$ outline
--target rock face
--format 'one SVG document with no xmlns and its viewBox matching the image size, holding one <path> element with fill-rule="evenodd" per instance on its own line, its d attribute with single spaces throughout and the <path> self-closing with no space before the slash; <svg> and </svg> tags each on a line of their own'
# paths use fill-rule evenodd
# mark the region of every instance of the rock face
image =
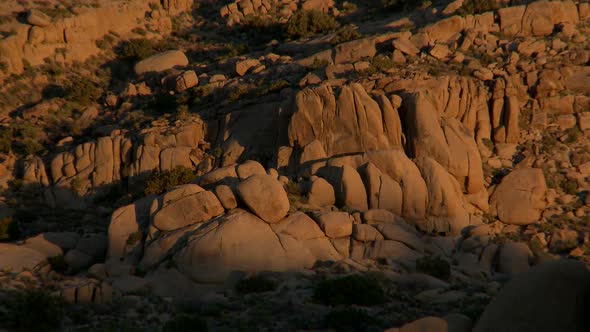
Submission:
<svg viewBox="0 0 590 332">
<path fill-rule="evenodd" d="M 498 215 L 499 219 L 505 223 L 517 225 L 526 225 L 538 221 L 546 204 L 545 199 L 546 185 L 544 176 L 542 170 L 531 168 L 522 168 L 515 170 L 503 178 L 501 182 L 495 190 L 491 197 L 490 202 L 491 212 Z"/>
<path fill-rule="evenodd" d="M 254 175 L 243 181 L 237 187 L 237 191 L 239 196 L 252 211 L 263 220 L 269 223 L 274 223 L 279 221 L 286 215 L 289 210 L 290 205 L 287 195 L 280 182 L 267 175 Z"/>
<path fill-rule="evenodd" d="M 29 247 L 10 244 L 0 244 L 0 270 L 6 270 L 18 273 L 25 269 L 32 270 L 37 267 L 39 267 L 44 262 L 46 262 L 46 256 L 42 253 Z"/>
<path fill-rule="evenodd" d="M 509 282 L 489 305 L 480 318 L 474 330 L 475 332 L 508 331 L 586 331 L 588 326 L 587 305 L 590 295 L 590 273 L 582 262 L 570 260 L 559 260 L 540 265 L 518 276 Z"/>
<path fill-rule="evenodd" d="M 88 7 L 68 18 L 49 17 L 37 10 L 30 10 L 26 17 L 27 24 L 20 24 L 16 27 L 14 35 L 0 39 L 0 60 L 9 66 L 6 70 L 0 71 L 0 76 L 22 73 L 26 63 L 35 66 L 45 64 L 44 59 L 50 59 L 58 62 L 69 63 L 76 61 L 82 62 L 99 53 L 100 49 L 96 46 L 96 42 L 112 32 L 123 38 L 134 37 L 132 30 L 136 28 L 146 28 L 151 31 L 168 32 L 172 29 L 171 13 L 166 13 L 159 8 L 150 8 L 150 3 L 140 0 L 121 2 L 116 1 L 102 2 L 96 7 Z"/>
<path fill-rule="evenodd" d="M 399 130 L 399 117 L 396 111 L 388 100 L 384 98 L 382 107 L 367 94 L 362 86 L 358 84 L 352 84 L 348 86 L 343 86 L 337 95 L 329 86 L 325 85 L 312 89 L 308 88 L 298 93 L 296 97 L 294 113 L 290 121 L 288 129 L 289 141 L 291 145 L 296 144 L 304 149 L 314 141 L 319 141 L 324 152 L 328 156 L 346 153 L 356 153 L 374 150 L 388 149 L 399 146 L 402 134 Z"/>
<path fill-rule="evenodd" d="M 158 54 L 152 56 L 137 63 L 134 68 L 137 75 L 139 75 L 150 72 L 160 72 L 177 67 L 183 67 L 188 65 L 188 59 L 182 51 L 176 50 L 171 50 L 173 51 L 168 51 Z"/>
</svg>

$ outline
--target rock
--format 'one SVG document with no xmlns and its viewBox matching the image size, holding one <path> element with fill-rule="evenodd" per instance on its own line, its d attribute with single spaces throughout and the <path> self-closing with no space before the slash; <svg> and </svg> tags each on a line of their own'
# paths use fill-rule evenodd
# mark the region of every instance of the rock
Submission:
<svg viewBox="0 0 590 332">
<path fill-rule="evenodd" d="M 526 243 L 506 243 L 500 248 L 500 252 L 498 262 L 498 270 L 509 275 L 513 275 L 525 272 L 529 269 L 532 253 Z"/>
<path fill-rule="evenodd" d="M 238 61 L 235 66 L 235 70 L 236 72 L 239 76 L 243 76 L 251 69 L 260 66 L 260 61 L 256 59 L 245 59 L 247 60 Z"/>
<path fill-rule="evenodd" d="M 238 176 L 240 180 L 244 180 L 248 178 L 253 175 L 265 175 L 267 174 L 264 168 L 259 162 L 251 160 L 249 160 L 237 166 L 236 171 Z"/>
<path fill-rule="evenodd" d="M 175 91 L 180 92 L 181 92 L 194 87 L 198 85 L 199 84 L 199 80 L 197 75 L 195 71 L 190 70 L 184 72 L 176 77 L 175 82 Z"/>
<path fill-rule="evenodd" d="M 44 239 L 58 246 L 63 250 L 67 250 L 75 248 L 78 242 L 80 237 L 77 233 L 71 232 L 48 232 L 43 234 Z"/>
<path fill-rule="evenodd" d="M 375 45 L 375 42 L 373 38 L 363 38 L 339 44 L 334 48 L 335 52 L 334 59 L 335 64 L 349 63 L 358 61 L 364 58 L 370 58 L 374 57 L 377 52 Z"/>
<path fill-rule="evenodd" d="M 447 58 L 450 54 L 451 53 L 447 45 L 441 44 L 437 44 L 429 51 L 430 55 L 437 59 L 442 59 Z"/>
<path fill-rule="evenodd" d="M 320 213 L 316 215 L 316 219 L 320 227 L 326 235 L 331 238 L 340 238 L 350 236 L 352 233 L 352 225 L 353 223 L 350 215 L 346 212 L 328 212 L 324 213 Z"/>
<path fill-rule="evenodd" d="M 442 166 L 433 159 L 426 157 L 421 157 L 417 159 L 416 163 L 420 170 L 428 188 L 428 224 L 425 228 L 429 231 L 432 230 L 438 232 L 443 232 L 458 235 L 464 227 L 468 226 L 470 222 L 469 214 L 466 209 L 466 203 L 459 184 L 454 177 L 449 174 Z"/>
<path fill-rule="evenodd" d="M 475 77 L 483 81 L 489 81 L 493 80 L 494 76 L 493 72 L 490 70 L 486 68 L 480 68 L 476 70 L 475 70 L 473 74 Z"/>
<path fill-rule="evenodd" d="M 135 73 L 139 75 L 150 72 L 160 72 L 177 67 L 183 67 L 188 65 L 188 59 L 182 51 L 176 50 L 171 50 L 173 51 L 168 51 L 154 55 L 139 62 L 135 66 Z"/>
<path fill-rule="evenodd" d="M 290 206 L 286 191 L 278 181 L 270 176 L 266 175 L 254 175 L 239 183 L 237 190 L 239 196 L 244 202 L 255 214 L 268 223 L 274 223 L 279 221 L 288 213 Z"/>
<path fill-rule="evenodd" d="M 63 255 L 63 251 L 60 247 L 49 241 L 45 237 L 43 233 L 39 235 L 31 238 L 26 239 L 24 246 L 32 249 L 43 254 L 47 258 L 59 256 Z"/>
<path fill-rule="evenodd" d="M 215 187 L 214 192 L 220 202 L 225 209 L 229 210 L 233 209 L 237 207 L 237 202 L 234 194 L 230 186 L 224 185 L 219 185 Z"/>
<path fill-rule="evenodd" d="M 46 255 L 31 248 L 25 246 L 21 246 L 10 244 L 0 243 L 0 270 L 6 270 L 18 273 L 25 269 L 32 270 L 39 266 L 46 261 Z"/>
<path fill-rule="evenodd" d="M 587 315 L 583 305 L 590 295 L 590 273 L 583 263 L 573 260 L 558 260 L 545 263 L 517 276 L 502 288 L 500 292 L 485 309 L 475 327 L 474 332 L 511 331 L 527 332 L 572 331 L 585 331 L 587 326 Z"/>
<path fill-rule="evenodd" d="M 544 176 L 542 170 L 531 168 L 521 168 L 513 171 L 504 177 L 491 196 L 490 203 L 491 212 L 497 215 L 502 222 L 515 225 L 525 225 L 533 223 L 539 220 L 542 212 L 545 208 L 545 199 L 546 185 Z"/>
<path fill-rule="evenodd" d="M 325 235 L 315 221 L 304 213 L 298 211 L 291 215 L 290 215 L 279 222 L 271 225 L 273 229 L 277 234 L 281 233 L 289 235 L 297 240 L 302 241 L 326 237 Z"/>
<path fill-rule="evenodd" d="M 123 295 L 146 295 L 150 292 L 151 287 L 149 283 L 146 279 L 135 276 L 129 275 L 118 277 L 113 279 L 112 284 L 113 289 L 119 292 Z"/>
<path fill-rule="evenodd" d="M 549 246 L 553 252 L 565 252 L 573 249 L 577 247 L 578 243 L 578 234 L 575 230 L 571 230 L 559 229 L 554 232 L 551 236 L 549 243 Z"/>
<path fill-rule="evenodd" d="M 96 261 L 93 257 L 77 249 L 73 249 L 69 251 L 64 255 L 64 260 L 67 265 L 71 271 L 75 273 L 92 265 Z"/>
<path fill-rule="evenodd" d="M 374 209 L 385 209 L 393 211 L 396 215 L 402 215 L 403 192 L 399 183 L 395 181 L 389 176 L 378 169 L 373 163 L 370 162 L 360 169 L 360 173 L 364 183 L 367 192 L 369 204 L 369 208 Z"/>
<path fill-rule="evenodd" d="M 448 325 L 446 321 L 440 318 L 436 317 L 426 317 L 404 325 L 400 328 L 400 332 L 445 332 L 449 331 L 448 329 Z"/>
<path fill-rule="evenodd" d="M 423 252 L 425 247 L 424 243 L 414 233 L 409 231 L 406 227 L 394 224 L 387 224 L 384 223 L 375 225 L 377 229 L 383 236 L 387 240 L 391 240 L 399 242 L 404 244 L 408 246 L 408 247 L 417 251 Z"/>
<path fill-rule="evenodd" d="M 375 241 L 384 240 L 383 235 L 374 227 L 370 225 L 364 224 L 353 224 L 352 235 L 355 240 L 363 242 L 370 242 Z"/>
<path fill-rule="evenodd" d="M 471 332 L 473 329 L 473 324 L 472 319 L 464 315 L 455 313 L 450 313 L 442 318 L 447 322 L 449 332 Z"/>
<path fill-rule="evenodd" d="M 336 203 L 334 189 L 331 184 L 322 178 L 318 177 L 312 180 L 311 187 L 308 193 L 308 203 L 320 207 L 327 206 L 331 206 Z"/>
<path fill-rule="evenodd" d="M 153 216 L 152 225 L 160 230 L 167 231 L 175 230 L 181 228 L 197 223 L 205 222 L 224 213 L 224 208 L 214 194 L 209 191 L 204 191 L 183 197 L 170 203 L 162 208 Z"/>
<path fill-rule="evenodd" d="M 51 22 L 51 18 L 49 16 L 42 12 L 34 9 L 31 9 L 27 14 L 26 18 L 27 22 L 31 25 L 42 27 L 50 26 Z"/>
<path fill-rule="evenodd" d="M 267 223 L 253 215 L 242 210 L 235 209 L 217 220 L 203 230 L 199 230 L 188 239 L 186 247 L 179 251 L 174 257 L 174 261 L 180 271 L 195 281 L 200 282 L 214 282 L 225 281 L 232 271 L 254 272 L 263 271 L 282 271 L 306 267 L 314 261 L 305 261 L 303 255 L 307 254 L 307 258 L 312 258 L 311 254 L 306 250 L 307 246 L 290 246 L 293 242 L 287 243 L 289 238 L 298 243 L 291 237 L 287 236 L 280 240 Z M 287 250 L 292 256 L 288 258 Z"/>
<path fill-rule="evenodd" d="M 403 53 L 410 56 L 414 56 L 418 54 L 420 51 L 409 39 L 405 39 L 401 38 L 393 41 L 393 47 Z"/>
<path fill-rule="evenodd" d="M 141 245 L 141 241 L 144 235 L 142 230 L 147 225 L 148 221 L 150 206 L 154 197 L 149 196 L 132 204 L 119 208 L 112 213 L 108 231 L 108 246 L 107 257 L 124 257 L 132 251 L 137 245 Z"/>
<path fill-rule="evenodd" d="M 336 203 L 341 207 L 349 207 L 360 211 L 364 211 L 368 209 L 367 199 L 365 187 L 359 174 L 354 168 L 344 164 L 342 167 L 324 167 L 317 172 L 318 175 L 324 178 L 333 186 L 336 197 Z"/>
</svg>

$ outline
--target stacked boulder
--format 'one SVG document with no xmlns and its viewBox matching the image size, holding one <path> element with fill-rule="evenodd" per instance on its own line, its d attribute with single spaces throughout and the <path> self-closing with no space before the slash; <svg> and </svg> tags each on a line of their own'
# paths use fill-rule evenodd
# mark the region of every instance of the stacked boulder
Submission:
<svg viewBox="0 0 590 332">
<path fill-rule="evenodd" d="M 273 0 L 237 0 L 224 6 L 220 10 L 220 17 L 226 18 L 228 27 L 246 21 L 248 17 L 256 16 L 254 17 L 270 18 L 274 19 L 278 18 L 282 21 L 287 21 L 297 9 L 306 10 L 318 10 L 323 12 L 327 12 L 336 6 L 333 0 L 289 0 L 285 1 Z"/>
</svg>

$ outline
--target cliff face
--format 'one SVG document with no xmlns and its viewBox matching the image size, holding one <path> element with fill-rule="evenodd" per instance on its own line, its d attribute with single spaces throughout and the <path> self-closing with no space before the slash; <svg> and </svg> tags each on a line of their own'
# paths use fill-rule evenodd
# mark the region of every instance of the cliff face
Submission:
<svg viewBox="0 0 590 332">
<path fill-rule="evenodd" d="M 35 10 L 25 22 L 13 25 L 13 34 L 0 40 L 0 61 L 5 64 L 6 70 L 0 73 L 0 77 L 23 72 L 25 65 L 37 66 L 45 63 L 46 59 L 56 61 L 60 63 L 71 63 L 75 61 L 84 61 L 100 51 L 95 43 L 111 32 L 123 38 L 132 34 L 133 29 L 140 28 L 146 30 L 153 38 L 170 32 L 172 27 L 171 17 L 183 11 L 189 10 L 192 3 L 188 1 L 165 1 L 163 6 L 144 0 L 123 1 L 111 1 L 101 2 L 98 7 L 82 7 L 75 9 L 72 17 L 62 18 L 52 18 Z M 44 16 L 44 20 L 30 19 L 34 15 Z"/>
</svg>

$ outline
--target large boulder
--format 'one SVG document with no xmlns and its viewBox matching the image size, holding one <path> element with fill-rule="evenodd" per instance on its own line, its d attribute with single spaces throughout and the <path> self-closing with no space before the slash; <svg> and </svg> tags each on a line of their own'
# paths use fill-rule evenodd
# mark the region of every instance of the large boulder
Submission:
<svg viewBox="0 0 590 332">
<path fill-rule="evenodd" d="M 590 299 L 590 272 L 582 262 L 571 260 L 557 260 L 540 265 L 512 279 L 500 292 L 487 307 L 475 327 L 474 332 L 490 332 L 494 331 L 517 332 L 534 332 L 567 331 L 578 332 L 587 331 L 590 322 L 587 310 Z"/>
<path fill-rule="evenodd" d="M 336 197 L 336 202 L 339 206 L 344 207 L 346 206 L 357 210 L 364 211 L 368 209 L 368 202 L 365 187 L 359 174 L 352 166 L 344 165 L 341 167 L 330 166 L 322 168 L 317 173 L 324 178 L 333 186 Z"/>
<path fill-rule="evenodd" d="M 4 244 L 0 243 L 0 270 L 6 270 L 18 273 L 25 269 L 30 270 L 40 266 L 42 263 L 46 261 L 46 255 L 36 250 L 26 246 L 21 246 L 10 244 Z"/>
<path fill-rule="evenodd" d="M 151 56 L 137 63 L 134 68 L 137 75 L 139 75 L 150 72 L 161 72 L 177 67 L 183 67 L 188 65 L 188 60 L 186 56 L 182 51 L 176 50 L 171 50 Z"/>
<path fill-rule="evenodd" d="M 521 225 L 527 225 L 538 221 L 546 205 L 545 200 L 546 184 L 544 175 L 541 169 L 529 168 L 522 168 L 515 170 L 504 177 L 491 196 L 490 203 L 491 213 L 496 214 L 501 221 L 508 224 Z"/>
<path fill-rule="evenodd" d="M 221 218 L 215 220 L 209 225 L 191 236 L 188 240 L 188 244 L 174 256 L 174 260 L 179 270 L 195 281 L 206 282 L 216 282 L 225 280 L 231 272 L 236 271 L 256 272 L 261 271 L 283 271 L 293 268 L 303 268 L 304 266 L 293 266 L 295 261 L 287 259 L 287 255 L 277 235 L 266 222 L 243 210 L 235 209 Z"/>
<path fill-rule="evenodd" d="M 258 174 L 250 176 L 249 178 L 239 183 L 237 187 L 237 192 L 240 197 L 252 212 L 268 223 L 274 223 L 279 221 L 286 216 L 289 210 L 290 206 L 287 194 L 280 182 L 271 176 Z"/>
<path fill-rule="evenodd" d="M 153 216 L 152 225 L 160 230 L 167 231 L 178 229 L 197 223 L 205 222 L 216 216 L 223 214 L 225 210 L 215 195 L 209 191 L 202 191 L 195 194 L 183 197 L 170 203 L 162 208 Z"/>
</svg>

